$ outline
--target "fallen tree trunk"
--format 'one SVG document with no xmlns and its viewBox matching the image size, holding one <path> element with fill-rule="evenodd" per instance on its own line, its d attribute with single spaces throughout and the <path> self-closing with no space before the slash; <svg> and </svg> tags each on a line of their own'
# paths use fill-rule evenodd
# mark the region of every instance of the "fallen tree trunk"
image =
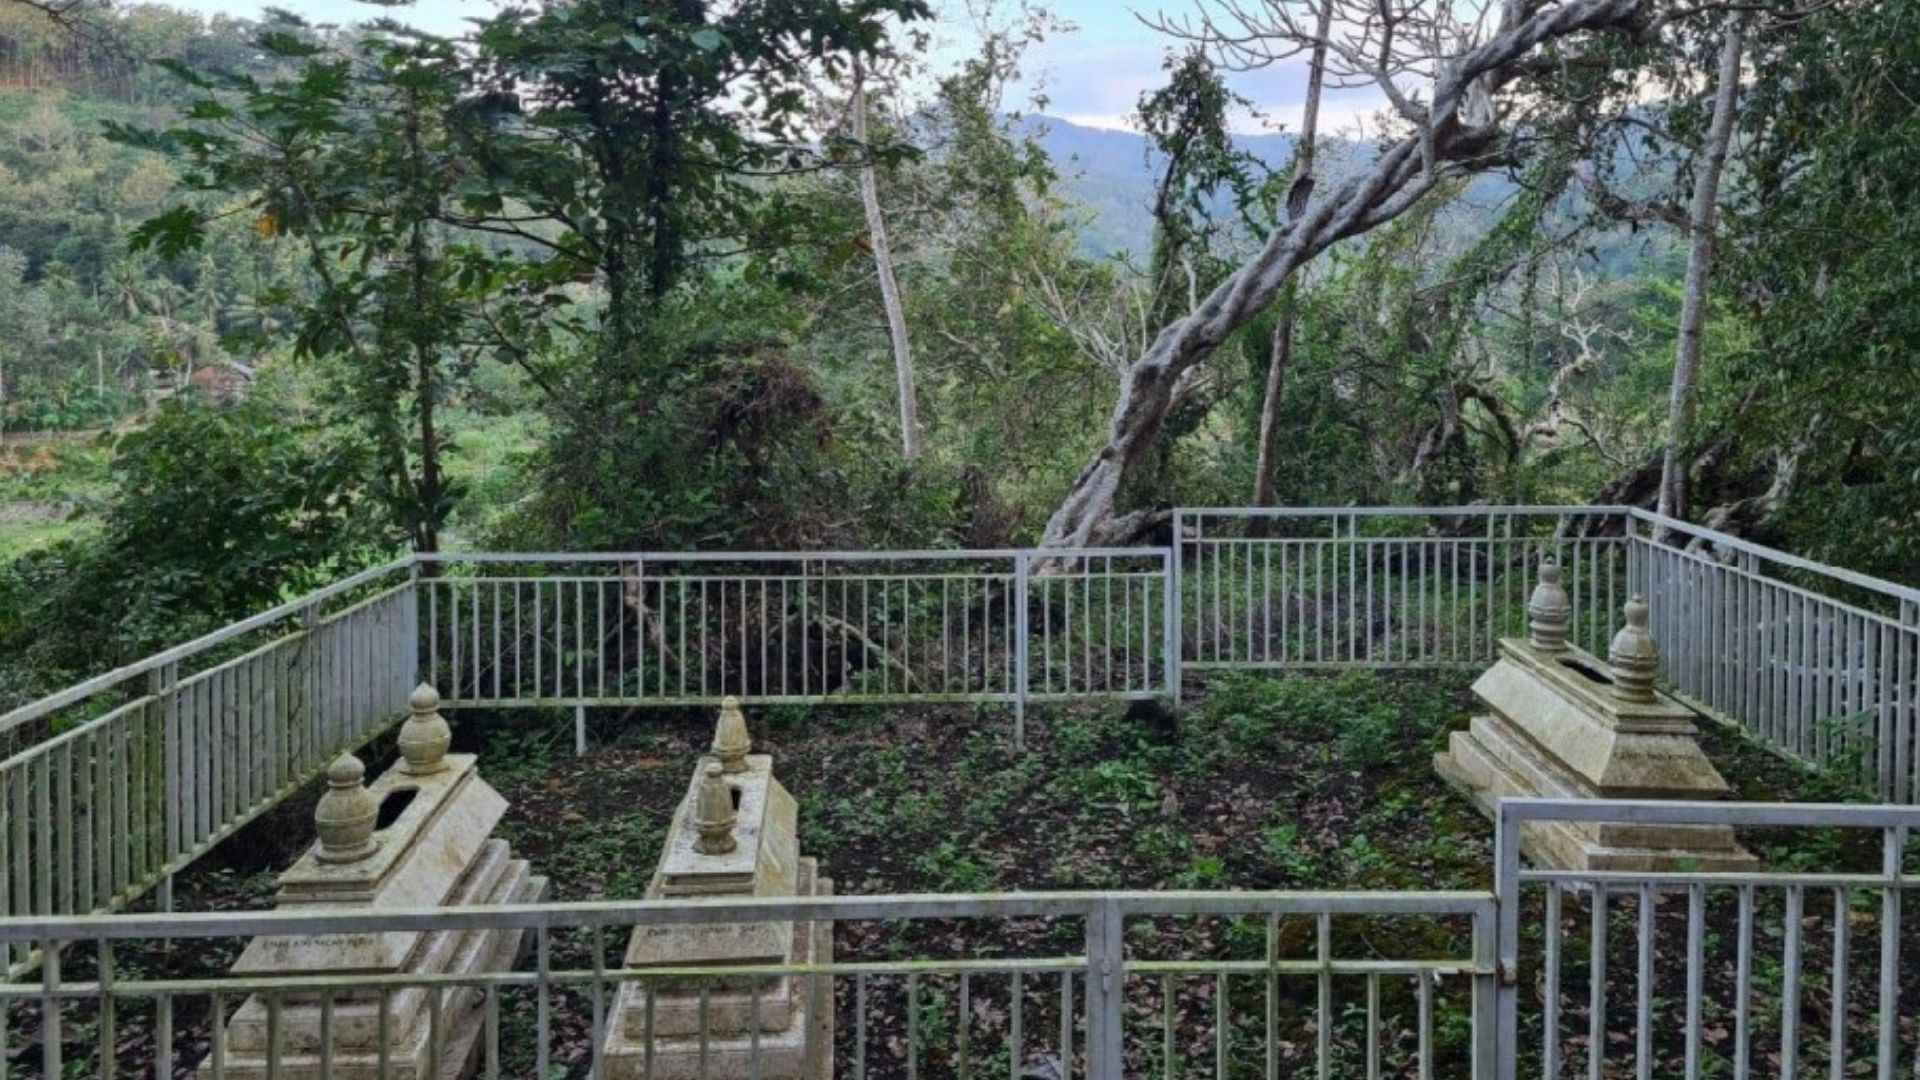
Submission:
<svg viewBox="0 0 1920 1080">
<path fill-rule="evenodd" d="M 1270 236 L 1259 252 L 1223 281 L 1188 314 L 1166 327 L 1124 374 L 1107 442 L 1081 471 L 1049 521 L 1042 540 L 1044 546 L 1095 546 L 1114 542 L 1115 500 L 1125 475 L 1156 442 L 1171 406 L 1173 388 L 1182 376 L 1267 305 L 1298 268 L 1336 242 L 1366 232 L 1399 216 L 1445 179 L 1489 162 L 1498 135 L 1491 105 L 1491 92 L 1518 75 L 1522 58 L 1541 43 L 1586 30 L 1630 28 L 1640 17 L 1640 0 L 1573 0 L 1544 10 L 1511 9 L 1504 26 L 1487 41 L 1455 57 L 1435 83 L 1421 130 L 1385 149 L 1370 168 L 1346 181 Z"/>
</svg>

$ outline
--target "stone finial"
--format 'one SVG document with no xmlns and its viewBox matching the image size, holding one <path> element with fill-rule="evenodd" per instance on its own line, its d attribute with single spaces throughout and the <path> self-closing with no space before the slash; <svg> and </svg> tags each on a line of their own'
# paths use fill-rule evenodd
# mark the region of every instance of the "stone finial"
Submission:
<svg viewBox="0 0 1920 1080">
<path fill-rule="evenodd" d="M 730 695 L 723 698 L 711 750 L 718 759 L 724 772 L 730 774 L 745 772 L 747 767 L 745 758 L 753 746 L 737 696 Z"/>
<path fill-rule="evenodd" d="M 1541 561 L 1539 581 L 1529 600 L 1527 607 L 1529 618 L 1529 639 L 1534 648 L 1544 652 L 1559 652 L 1564 650 L 1571 612 L 1568 596 L 1561 583 L 1561 568 L 1555 559 L 1549 555 Z"/>
<path fill-rule="evenodd" d="M 451 741 L 451 727 L 438 710 L 440 700 L 436 690 L 423 682 L 409 696 L 410 717 L 402 724 L 397 741 L 403 760 L 399 770 L 408 775 L 428 775 L 446 769 L 445 755 Z"/>
<path fill-rule="evenodd" d="M 358 758 L 350 754 L 342 754 L 327 769 L 328 788 L 316 805 L 314 817 L 319 840 L 318 858 L 323 862 L 344 863 L 360 860 L 372 854 L 376 847 L 372 837 L 378 813 L 378 804 L 364 784 L 365 766 Z"/>
<path fill-rule="evenodd" d="M 1649 607 L 1643 595 L 1635 594 L 1624 607 L 1625 624 L 1612 639 L 1609 650 L 1609 664 L 1616 697 L 1624 701 L 1645 703 L 1655 700 L 1654 685 L 1659 659 L 1658 649 L 1649 631 Z"/>
<path fill-rule="evenodd" d="M 705 765 L 697 794 L 692 820 L 698 832 L 694 850 L 707 855 L 720 855 L 732 852 L 736 847 L 733 829 L 737 819 L 731 787 L 723 778 L 723 768 L 718 762 Z"/>
</svg>

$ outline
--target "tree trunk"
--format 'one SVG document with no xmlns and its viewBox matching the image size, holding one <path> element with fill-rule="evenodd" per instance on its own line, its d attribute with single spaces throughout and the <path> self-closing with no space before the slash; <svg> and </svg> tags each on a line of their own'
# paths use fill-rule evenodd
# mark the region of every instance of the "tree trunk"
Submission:
<svg viewBox="0 0 1920 1080">
<path fill-rule="evenodd" d="M 1278 438 L 1277 415 L 1292 354 L 1298 285 L 1290 282 L 1282 297 L 1277 322 L 1273 331 L 1259 427 L 1255 482 L 1252 503 L 1256 508 L 1274 505 L 1274 472 Z M 1303 207 L 1312 189 L 1318 116 L 1324 80 L 1328 36 L 1332 13 L 1332 0 L 1319 0 L 1318 41 L 1312 53 L 1309 82 L 1303 110 L 1303 120 L 1295 157 L 1294 178 L 1287 202 L 1289 219 L 1295 216 L 1295 207 Z M 1249 524 L 1260 534 L 1265 535 L 1265 522 L 1256 518 Z M 1292 190 L 1302 193 L 1298 201 L 1293 197 Z"/>
<path fill-rule="evenodd" d="M 1698 369 L 1710 271 L 1715 245 L 1715 222 L 1720 182 L 1734 125 L 1740 59 L 1746 23 L 1744 14 L 1731 17 L 1719 59 L 1716 89 L 1703 166 L 1697 171 L 1689 216 L 1690 250 L 1671 387 L 1669 424 L 1657 510 L 1662 515 L 1678 518 L 1687 514 L 1687 470 L 1684 458 L 1696 408 Z M 1665 528 L 1657 533 L 1664 540 Z"/>
<path fill-rule="evenodd" d="M 428 213 L 415 212 L 408 237 L 409 290 L 413 305 L 409 329 L 418 402 L 418 431 L 422 473 L 415 492 L 414 548 L 416 552 L 438 552 L 438 531 L 442 486 L 439 456 L 439 441 L 435 423 L 436 365 L 437 355 L 436 324 L 425 321 L 441 306 L 429 294 L 432 272 L 427 231 Z M 414 198 L 422 204 L 417 210 L 424 211 L 432 197 L 428 189 L 427 166 L 421 142 L 419 101 L 409 97 L 405 128 Z M 405 481 L 405 455 L 398 462 Z M 432 563 L 424 568 L 438 570 Z"/>
<path fill-rule="evenodd" d="M 1352 177 L 1270 236 L 1260 251 L 1217 285 L 1193 311 L 1165 328 L 1123 376 L 1107 442 L 1080 472 L 1049 521 L 1042 543 L 1056 548 L 1104 544 L 1114 525 L 1115 498 L 1128 469 L 1156 442 L 1171 404 L 1172 392 L 1181 375 L 1204 358 L 1267 305 L 1300 266 L 1339 240 L 1362 234 L 1401 215 L 1458 168 L 1423 170 L 1422 142 L 1429 137 L 1435 163 L 1482 162 L 1497 143 L 1494 122 L 1469 126 L 1459 115 L 1471 95 L 1488 94 L 1517 75 L 1517 62 L 1540 43 L 1585 30 L 1628 27 L 1639 18 L 1640 0 L 1573 0 L 1511 21 L 1493 37 L 1455 58 L 1435 83 L 1428 112 L 1430 127 L 1383 149 L 1369 168 Z"/>
<path fill-rule="evenodd" d="M 917 458 L 920 450 L 913 360 L 902 302 L 892 260 L 886 227 L 877 193 L 876 171 L 867 144 L 867 123 L 863 68 L 857 53 L 854 59 L 854 84 L 852 110 L 853 137 L 867 157 L 859 172 L 859 185 L 872 252 L 888 325 L 898 391 L 903 460 L 911 461 Z"/>
</svg>

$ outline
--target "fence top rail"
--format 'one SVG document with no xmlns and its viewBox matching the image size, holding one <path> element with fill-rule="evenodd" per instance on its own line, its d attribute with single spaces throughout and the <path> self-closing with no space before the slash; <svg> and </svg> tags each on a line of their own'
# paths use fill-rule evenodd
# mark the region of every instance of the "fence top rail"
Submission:
<svg viewBox="0 0 1920 1080">
<path fill-rule="evenodd" d="M 989 894 L 908 894 L 868 897 L 774 897 L 612 901 L 381 910 L 105 914 L 0 918 L 0 942 L 205 938 L 484 929 L 563 929 L 644 925 L 842 920 L 1086 917 L 1111 907 L 1124 915 L 1213 914 L 1476 915 L 1492 909 L 1494 898 L 1490 892 L 1110 892 L 1066 891 Z"/>
<path fill-rule="evenodd" d="M 157 700 L 153 695 L 144 695 L 116 707 L 84 723 L 33 744 L 0 761 L 0 776 L 29 765 L 39 758 L 63 746 L 89 737 L 130 715 L 136 714 Z"/>
<path fill-rule="evenodd" d="M 831 561 L 842 562 L 911 561 L 997 561 L 1025 556 L 1031 559 L 1122 558 L 1166 558 L 1168 548 L 1145 546 L 1137 547 L 950 549 L 919 549 L 864 551 L 748 551 L 684 552 L 662 551 L 626 552 L 452 552 L 421 553 L 415 557 L 421 562 L 440 564 L 475 563 L 632 563 L 636 562 L 703 563 L 770 562 L 799 563 Z"/>
<path fill-rule="evenodd" d="M 1782 578 L 1768 576 L 1723 562 L 1711 552 L 1694 549 L 1659 547 L 1662 555 L 1705 570 L 1724 573 L 1760 583 L 1769 589 L 1790 597 L 1796 597 L 1824 609 L 1807 616 L 1815 621 L 1849 615 L 1897 630 L 1913 631 L 1918 629 L 1911 614 L 1874 611 Z M 1898 596 L 1899 585 L 1880 581 L 1877 590 L 1883 595 Z M 1840 580 L 1833 572 L 1816 566 L 1813 571 Z"/>
<path fill-rule="evenodd" d="M 1807 803 L 1792 803 L 1506 798 L 1499 802 L 1499 823 L 1504 829 L 1525 822 L 1554 821 L 1678 825 L 1739 825 L 1757 827 L 1827 827 L 1889 829 L 1901 828 L 1920 829 L 1920 805 Z"/>
<path fill-rule="evenodd" d="M 184 660 L 224 642 L 292 616 L 366 583 L 397 571 L 411 569 L 417 557 L 410 555 L 356 573 L 325 587 L 208 633 L 192 640 L 83 681 L 0 715 L 0 735 L 132 678 Z"/>
<path fill-rule="evenodd" d="M 1920 604 L 1920 589 L 1902 585 L 1859 572 L 1821 563 L 1749 541 L 1721 532 L 1638 508 L 1629 508 L 1630 515 L 1636 520 L 1668 529 L 1726 550 L 1735 551 L 1769 561 L 1780 566 L 1817 574 L 1909 603 Z"/>
<path fill-rule="evenodd" d="M 1613 505 L 1574 505 L 1540 504 L 1507 506 L 1489 505 L 1435 506 L 1301 507 L 1179 507 L 1173 512 L 1178 516 L 1203 516 L 1283 518 L 1438 516 L 1469 517 L 1494 516 L 1623 515 L 1633 511 L 1632 507 Z"/>
</svg>

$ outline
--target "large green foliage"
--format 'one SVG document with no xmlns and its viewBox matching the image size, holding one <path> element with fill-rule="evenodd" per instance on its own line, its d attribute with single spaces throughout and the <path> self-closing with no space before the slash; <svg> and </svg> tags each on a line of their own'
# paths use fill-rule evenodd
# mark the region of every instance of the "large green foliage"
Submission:
<svg viewBox="0 0 1920 1080">
<path fill-rule="evenodd" d="M 452 42 L 385 27 L 367 33 L 349 54 L 283 26 L 262 30 L 258 46 L 290 65 L 286 78 L 265 80 L 180 69 L 181 78 L 201 91 L 185 123 L 160 134 L 122 126 L 114 133 L 123 141 L 175 152 L 188 163 L 183 186 L 205 198 L 184 202 L 142 224 L 133 245 L 175 255 L 205 246 L 209 225 L 239 200 L 263 237 L 284 237 L 302 254 L 310 282 L 305 289 L 282 287 L 276 296 L 291 309 L 294 357 L 335 361 L 334 404 L 369 436 L 377 454 L 373 491 L 418 550 L 433 551 L 458 491 L 446 481 L 436 411 L 447 400 L 452 368 L 490 344 L 522 357 L 547 326 L 524 302 L 530 282 L 551 283 L 550 275 L 492 247 L 480 231 L 450 235 L 446 225 L 487 196 L 468 182 L 458 117 L 468 85 L 465 61 Z"/>
<path fill-rule="evenodd" d="M 599 333 L 599 355 L 616 366 L 643 331 L 646 298 L 661 299 L 695 269 L 717 258 L 775 254 L 804 222 L 786 208 L 785 191 L 761 180 L 829 165 L 828 152 L 806 131 L 808 84 L 816 67 L 833 76 L 854 56 L 875 56 L 883 40 L 882 18 L 915 19 L 929 13 L 921 0 L 785 0 L 713 5 L 703 0 L 583 0 L 511 6 L 482 26 L 475 39 L 479 97 L 471 114 L 488 125 L 475 133 L 472 154 L 498 195 L 554 229 L 553 254 L 596 272 L 607 296 Z M 518 216 L 502 227 L 524 236 L 530 226 Z"/>
<path fill-rule="evenodd" d="M 259 404 L 220 409 L 174 404 L 161 409 L 148 427 L 118 440 L 112 467 L 113 494 L 97 530 L 27 555 L 0 570 L 0 654 L 23 658 L 20 668 L 37 682 L 120 663 L 271 605 L 292 593 L 312 588 L 385 548 L 392 538 L 368 512 L 365 496 L 366 448 L 362 443 L 302 428 Z"/>
<path fill-rule="evenodd" d="M 1729 208 L 1726 281 L 1729 300 L 1755 328 L 1755 346 L 1742 354 L 1731 392 L 1755 401 L 1741 420 L 1743 463 L 1753 468 L 1779 449 L 1799 453 L 1800 476 L 1779 527 L 1795 546 L 1835 561 L 1912 580 L 1920 561 L 1920 532 L 1913 516 L 1920 494 L 1920 342 L 1920 207 L 1912 185 L 1920 164 L 1920 4 L 1910 0 L 1824 6 L 1797 24 L 1757 35 L 1740 173 Z"/>
</svg>

